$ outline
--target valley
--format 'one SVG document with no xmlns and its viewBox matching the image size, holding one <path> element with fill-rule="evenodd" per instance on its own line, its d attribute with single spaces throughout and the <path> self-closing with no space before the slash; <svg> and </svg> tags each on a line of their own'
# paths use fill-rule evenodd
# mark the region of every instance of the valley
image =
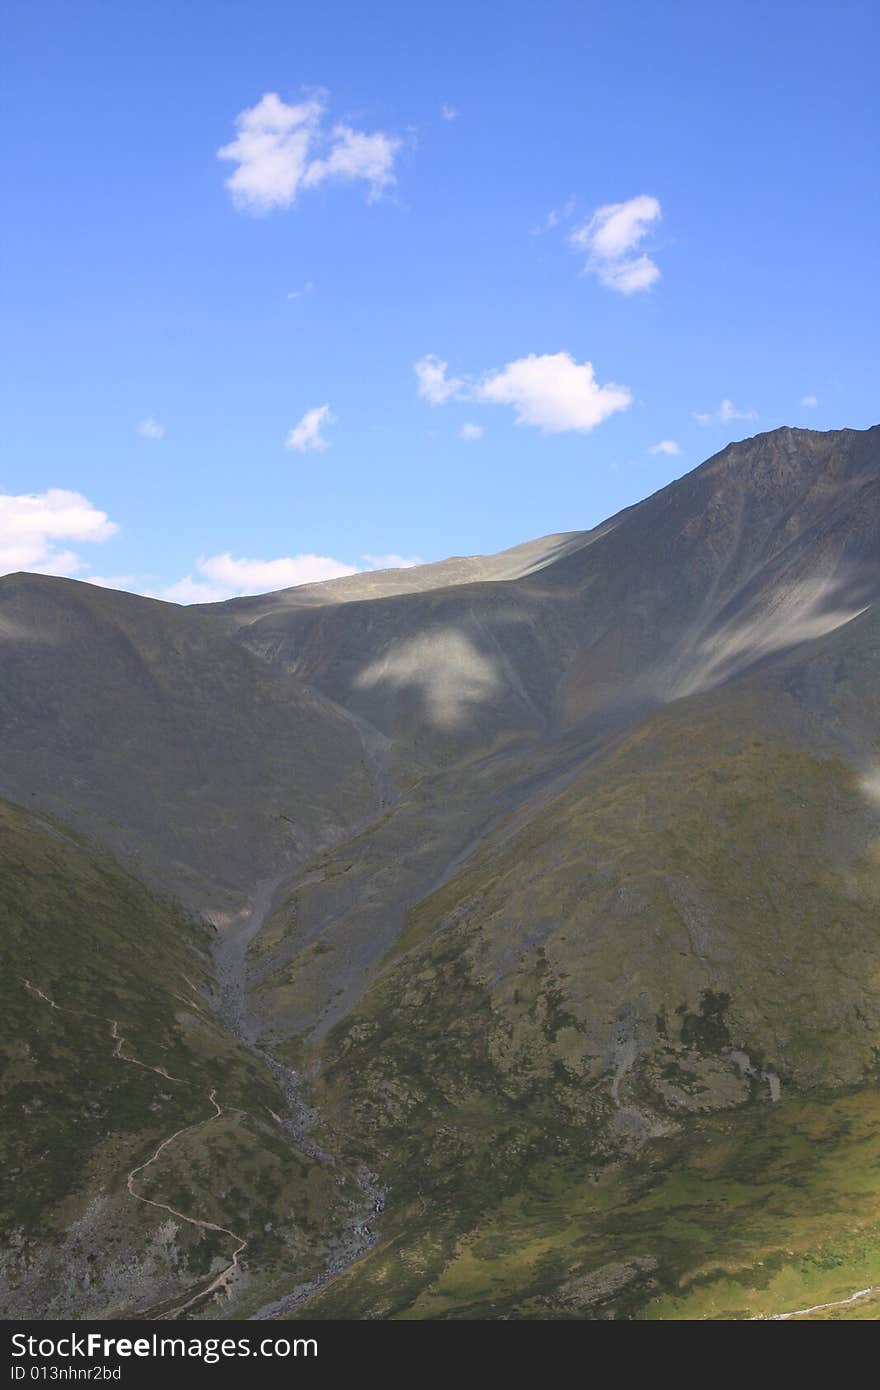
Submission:
<svg viewBox="0 0 880 1390">
<path fill-rule="evenodd" d="M 603 525 L 485 556 L 187 608 L 36 574 L 0 578 L 0 906 L 5 1012 L 1 1302 L 6 1317 L 307 1318 L 858 1318 L 871 1316 L 880 1283 L 880 796 L 880 428 L 866 431 L 779 430 L 739 443 Z"/>
</svg>

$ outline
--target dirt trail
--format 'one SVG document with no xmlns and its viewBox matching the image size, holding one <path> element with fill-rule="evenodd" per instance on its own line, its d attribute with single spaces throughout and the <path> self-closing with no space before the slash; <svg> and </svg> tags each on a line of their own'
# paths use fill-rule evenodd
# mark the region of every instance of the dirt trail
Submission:
<svg viewBox="0 0 880 1390">
<path fill-rule="evenodd" d="M 172 1076 L 165 1068 L 146 1064 L 136 1058 L 124 1055 L 123 1050 L 126 1040 L 119 1031 L 119 1024 L 117 1020 L 109 1020 L 111 1024 L 110 1034 L 115 1043 L 113 1055 L 120 1060 L 153 1072 L 166 1079 L 181 1084 L 189 1084 L 183 1079 Z M 59 1005 L 53 1004 L 58 1009 Z"/>
<path fill-rule="evenodd" d="M 248 1240 L 229 1229 L 212 1222 L 190 1217 L 168 1204 L 143 1197 L 134 1188 L 135 1179 L 155 1162 L 163 1151 L 167 1148 L 182 1134 L 190 1132 L 212 1122 L 224 1113 L 224 1108 L 216 1101 L 216 1093 L 213 1088 L 209 1093 L 209 1099 L 215 1110 L 215 1114 L 207 1119 L 182 1128 L 161 1142 L 151 1157 L 129 1173 L 127 1181 L 128 1191 L 135 1199 L 165 1211 L 203 1230 L 209 1230 L 229 1236 L 238 1243 L 234 1251 L 229 1265 L 219 1272 L 205 1288 L 200 1289 L 187 1300 L 162 1314 L 163 1319 L 171 1319 L 190 1308 L 194 1303 L 210 1296 L 221 1289 L 227 1291 L 237 1271 L 239 1258 L 248 1245 Z M 168 1076 L 166 1072 L 160 1070 L 159 1074 Z"/>
<path fill-rule="evenodd" d="M 143 1204 L 159 1209 L 200 1230 L 211 1231 L 229 1236 L 236 1244 L 229 1264 L 210 1280 L 206 1287 L 201 1287 L 185 1302 L 159 1315 L 164 1319 L 174 1318 L 197 1302 L 210 1296 L 221 1289 L 227 1289 L 238 1269 L 239 1258 L 248 1245 L 247 1239 L 229 1229 L 212 1222 L 191 1216 L 166 1203 L 145 1197 L 137 1191 L 135 1185 L 137 1178 L 155 1163 L 161 1154 L 182 1135 L 199 1129 L 221 1117 L 227 1111 L 217 1101 L 213 1087 L 207 1095 L 215 1113 L 202 1120 L 183 1126 L 161 1142 L 149 1158 L 128 1172 L 126 1184 L 129 1195 Z M 74 1010 L 59 1004 L 26 977 L 21 982 L 34 997 L 58 1011 L 93 1018 L 110 1025 L 110 1037 L 114 1044 L 112 1055 L 120 1061 L 140 1067 L 176 1084 L 189 1085 L 184 1079 L 172 1076 L 164 1067 L 152 1066 L 124 1052 L 126 1040 L 120 1029 L 120 1021 L 81 1010 Z"/>
</svg>

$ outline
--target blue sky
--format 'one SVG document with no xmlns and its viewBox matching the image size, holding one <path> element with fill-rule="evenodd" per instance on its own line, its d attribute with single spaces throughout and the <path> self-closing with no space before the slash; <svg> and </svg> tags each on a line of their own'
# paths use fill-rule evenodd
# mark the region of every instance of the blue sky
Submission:
<svg viewBox="0 0 880 1390">
<path fill-rule="evenodd" d="M 588 527 L 691 468 L 733 439 L 784 424 L 862 428 L 877 422 L 877 5 L 866 3 L 700 3 L 398 4 L 188 3 L 13 3 L 7 6 L 3 125 L 13 166 L 6 179 L 0 570 L 41 569 L 187 600 L 263 589 L 399 558 L 490 552 L 543 533 Z"/>
</svg>

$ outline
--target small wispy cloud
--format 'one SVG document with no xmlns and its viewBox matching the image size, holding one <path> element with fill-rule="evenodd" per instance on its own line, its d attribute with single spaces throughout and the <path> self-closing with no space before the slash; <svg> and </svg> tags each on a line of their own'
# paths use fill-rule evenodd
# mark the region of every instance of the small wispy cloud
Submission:
<svg viewBox="0 0 880 1390">
<path fill-rule="evenodd" d="M 801 398 L 800 404 L 804 407 L 813 408 L 818 405 L 818 400 L 816 396 L 811 394 L 808 394 Z"/>
<path fill-rule="evenodd" d="M 569 219 L 573 213 L 576 205 L 576 200 L 573 195 L 560 207 L 551 209 L 542 223 L 532 229 L 532 234 L 537 236 L 550 231 Z"/>
<path fill-rule="evenodd" d="M 161 440 L 165 436 L 166 430 L 164 425 L 151 416 L 139 421 L 136 427 L 137 433 L 144 439 L 155 441 Z"/>
<path fill-rule="evenodd" d="M 294 301 L 304 297 L 312 293 L 314 286 L 312 281 L 306 281 L 304 285 L 300 288 L 287 293 L 286 297 L 288 301 Z"/>
<path fill-rule="evenodd" d="M 595 275 L 603 285 L 626 295 L 650 288 L 660 277 L 660 269 L 646 253 L 637 254 L 637 249 L 648 233 L 652 224 L 662 217 L 661 205 L 656 198 L 648 195 L 640 195 L 625 202 L 605 205 L 597 209 L 588 221 L 572 231 L 569 238 L 572 247 L 588 254 L 584 270 Z"/>
<path fill-rule="evenodd" d="M 693 418 L 701 425 L 705 426 L 720 423 L 725 423 L 737 420 L 750 420 L 758 418 L 758 413 L 753 408 L 743 409 L 737 407 L 730 399 L 724 398 L 717 410 L 709 412 L 692 412 Z"/>
<path fill-rule="evenodd" d="M 681 453 L 681 449 L 678 443 L 672 439 L 663 439 L 650 447 L 649 453 L 653 455 L 658 455 L 679 456 Z"/>
<path fill-rule="evenodd" d="M 461 439 L 465 441 L 477 441 L 481 439 L 485 433 L 483 425 L 467 422 L 461 426 L 459 433 Z"/>
<path fill-rule="evenodd" d="M 368 133 L 341 122 L 325 126 L 326 97 L 320 92 L 297 104 L 286 104 L 275 92 L 268 92 L 255 105 L 236 116 L 237 138 L 217 151 L 218 158 L 238 166 L 225 182 L 237 209 L 258 214 L 292 206 L 301 190 L 315 188 L 328 181 L 365 182 L 369 200 L 374 201 L 395 181 L 394 162 L 401 145 L 400 139 L 383 132 Z"/>
<path fill-rule="evenodd" d="M 432 354 L 428 354 L 417 361 L 413 366 L 417 378 L 419 395 L 433 405 L 440 405 L 457 395 L 465 385 L 461 378 L 447 376 L 448 370 L 448 362 L 442 360 Z"/>
<path fill-rule="evenodd" d="M 285 441 L 285 448 L 303 452 L 324 452 L 329 446 L 329 442 L 322 433 L 323 428 L 333 423 L 335 418 L 331 413 L 329 404 L 323 404 L 306 411 L 299 421 L 289 432 Z"/>
<path fill-rule="evenodd" d="M 457 119 L 459 115 L 459 110 L 450 104 L 444 103 L 441 107 L 441 114 L 444 121 L 451 122 Z"/>
</svg>

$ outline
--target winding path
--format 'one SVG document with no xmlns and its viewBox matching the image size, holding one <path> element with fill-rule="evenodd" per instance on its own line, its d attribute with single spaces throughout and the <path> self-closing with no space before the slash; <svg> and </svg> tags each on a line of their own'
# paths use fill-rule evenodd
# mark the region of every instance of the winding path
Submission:
<svg viewBox="0 0 880 1390">
<path fill-rule="evenodd" d="M 247 1009 L 246 958 L 248 947 L 268 916 L 281 880 L 264 880 L 257 885 L 250 912 L 227 931 L 216 952 L 220 996 L 219 1013 L 229 1032 L 269 1070 L 286 1098 L 291 1116 L 280 1123 L 302 1153 L 324 1166 L 337 1167 L 337 1159 L 317 1146 L 309 1133 L 316 1117 L 299 1094 L 299 1077 L 258 1045 L 254 1026 Z M 179 1138 L 219 1119 L 230 1108 L 221 1106 L 212 1087 L 207 1097 L 215 1112 L 204 1119 L 184 1126 L 162 1140 L 150 1157 L 127 1173 L 126 1185 L 129 1195 L 135 1200 L 165 1212 L 195 1228 L 228 1236 L 235 1244 L 228 1264 L 184 1301 L 154 1316 L 163 1321 L 177 1318 L 198 1303 L 224 1290 L 228 1297 L 249 1239 L 228 1228 L 187 1214 L 169 1204 L 144 1196 L 138 1189 L 139 1179 Z M 354 1212 L 350 1226 L 339 1236 L 323 1270 L 311 1280 L 297 1284 L 286 1294 L 252 1313 L 252 1320 L 275 1319 L 306 1303 L 314 1293 L 362 1257 L 377 1242 L 366 1212 L 379 1215 L 384 1209 L 385 1197 L 372 1174 L 362 1167 L 353 1174 L 364 1199 L 364 1212 Z M 137 1066 L 177 1085 L 193 1084 L 170 1074 L 165 1067 L 148 1064 L 126 1051 L 126 1041 L 118 1020 L 59 1004 L 26 977 L 21 982 L 33 997 L 55 1010 L 96 1019 L 109 1025 L 114 1057 L 124 1063 Z"/>
<path fill-rule="evenodd" d="M 215 1112 L 204 1119 L 182 1127 L 164 1139 L 148 1159 L 131 1170 L 127 1176 L 127 1191 L 131 1197 L 144 1204 L 164 1211 L 198 1229 L 228 1235 L 236 1244 L 230 1262 L 204 1287 L 199 1289 L 189 1299 L 160 1315 L 161 1319 L 170 1319 L 187 1310 L 195 1303 L 223 1289 L 227 1290 L 238 1269 L 239 1258 L 248 1245 L 247 1239 L 218 1224 L 188 1215 L 166 1203 L 145 1197 L 135 1189 L 136 1180 L 182 1135 L 199 1129 L 219 1118 L 227 1112 L 216 1100 L 216 1091 L 212 1088 L 207 1096 Z M 97 1019 L 110 1025 L 110 1037 L 114 1044 L 112 1055 L 119 1060 L 152 1072 L 166 1080 L 179 1084 L 190 1085 L 185 1079 L 172 1076 L 164 1067 L 152 1066 L 124 1052 L 126 1040 L 120 1029 L 119 1021 L 94 1014 L 89 1011 L 73 1009 L 60 1005 L 30 980 L 24 977 L 22 984 L 36 998 L 58 1011 Z"/>
</svg>

